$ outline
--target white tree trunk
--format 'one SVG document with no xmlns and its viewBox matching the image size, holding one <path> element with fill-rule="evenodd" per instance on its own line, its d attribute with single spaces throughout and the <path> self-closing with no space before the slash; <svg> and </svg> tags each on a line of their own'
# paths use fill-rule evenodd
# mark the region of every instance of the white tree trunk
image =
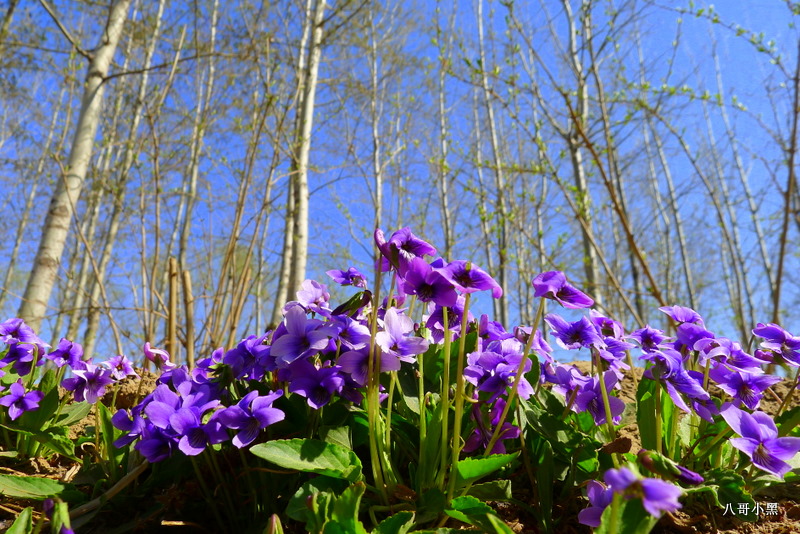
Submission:
<svg viewBox="0 0 800 534">
<path fill-rule="evenodd" d="M 118 0 L 112 5 L 107 24 L 99 45 L 90 62 L 86 79 L 84 96 L 66 171 L 58 181 L 50 203 L 37 253 L 18 314 L 36 331 L 40 328 L 55 281 L 74 211 L 83 187 L 93 148 L 95 135 L 99 121 L 104 90 L 104 81 L 121 35 L 131 0 Z"/>
</svg>

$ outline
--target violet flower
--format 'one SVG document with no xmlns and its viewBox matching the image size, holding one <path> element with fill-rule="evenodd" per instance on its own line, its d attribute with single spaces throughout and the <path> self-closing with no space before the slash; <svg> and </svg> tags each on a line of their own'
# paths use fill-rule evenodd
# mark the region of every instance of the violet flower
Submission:
<svg viewBox="0 0 800 534">
<path fill-rule="evenodd" d="M 274 338 L 270 349 L 270 354 L 276 361 L 277 367 L 286 367 L 295 360 L 303 359 L 316 354 L 328 346 L 329 337 L 334 334 L 329 328 L 323 327 L 321 321 L 307 318 L 303 308 L 295 306 L 286 311 L 284 322 L 286 333 L 277 338 Z"/>
<path fill-rule="evenodd" d="M 362 387 L 367 384 L 369 365 L 369 353 L 368 348 L 363 348 L 358 350 L 352 350 L 341 354 L 338 359 L 338 363 L 342 370 L 349 375 L 355 383 Z M 400 358 L 387 353 L 384 353 L 379 356 L 381 372 L 398 371 L 401 367 Z"/>
<path fill-rule="evenodd" d="M 603 400 L 601 386 L 598 377 L 592 376 L 588 384 L 577 394 L 572 409 L 578 413 L 588 411 L 592 416 L 596 424 L 599 426 L 607 423 L 606 413 Z M 617 376 L 614 372 L 609 370 L 603 374 L 603 378 L 608 398 L 613 423 L 618 425 L 625 407 L 624 402 L 620 399 L 609 394 L 615 386 L 618 380 Z"/>
<path fill-rule="evenodd" d="M 12 318 L 0 323 L 0 342 L 8 344 L 11 343 L 27 343 L 31 344 L 44 345 L 44 343 L 35 333 L 32 328 L 25 323 L 21 318 Z"/>
<path fill-rule="evenodd" d="M 212 415 L 206 423 L 202 423 L 203 415 L 202 411 L 196 406 L 178 408 L 170 417 L 170 424 L 173 430 L 179 435 L 178 447 L 186 456 L 195 456 L 203 452 L 207 446 L 225 442 L 229 437 L 218 419 Z"/>
<path fill-rule="evenodd" d="M 149 342 L 144 342 L 143 351 L 146 359 L 154 363 L 157 369 L 162 370 L 166 370 L 173 369 L 176 365 L 170 362 L 170 356 L 167 351 L 162 349 L 152 348 Z"/>
<path fill-rule="evenodd" d="M 330 270 L 325 273 L 337 283 L 343 286 L 351 285 L 358 288 L 366 289 L 367 285 L 365 276 L 353 267 L 349 267 L 347 271 L 337 270 Z"/>
<path fill-rule="evenodd" d="M 44 395 L 42 391 L 34 390 L 26 393 L 21 378 L 10 385 L 8 393 L 4 396 L 0 398 L 0 405 L 6 406 L 11 420 L 16 420 L 25 412 L 33 411 L 39 409 L 39 402 L 43 399 Z"/>
<path fill-rule="evenodd" d="M 251 391 L 236 404 L 217 413 L 217 419 L 225 426 L 231 429 L 238 430 L 232 441 L 237 448 L 242 448 L 247 446 L 255 440 L 261 430 L 284 419 L 285 415 L 283 411 L 273 407 L 273 402 L 283 394 L 283 390 L 277 390 L 265 396 L 259 396 L 258 391 Z"/>
<path fill-rule="evenodd" d="M 746 454 L 757 467 L 782 479 L 792 468 L 786 461 L 792 459 L 800 449 L 800 437 L 778 437 L 778 430 L 772 418 L 763 412 L 748 413 L 730 404 L 721 410 L 720 414 L 735 432 L 742 437 L 730 439 L 731 445 Z"/>
<path fill-rule="evenodd" d="M 96 403 L 105 393 L 105 387 L 113 383 L 112 372 L 111 370 L 87 362 L 84 369 L 73 369 L 74 377 L 63 379 L 62 386 L 67 390 L 73 392 L 75 401 L 78 402 L 87 401 L 90 405 Z"/>
<path fill-rule="evenodd" d="M 769 387 L 781 381 L 781 377 L 769 375 L 750 373 L 734 370 L 729 370 L 722 366 L 718 366 L 709 371 L 709 375 L 725 393 L 729 394 L 734 400 L 734 404 L 739 408 L 742 404 L 751 410 L 756 410 L 759 404 L 765 390 Z"/>
<path fill-rule="evenodd" d="M 557 271 L 549 271 L 537 275 L 532 281 L 535 297 L 546 298 L 554 300 L 566 308 L 574 309 L 587 308 L 591 307 L 595 302 L 588 296 L 568 283 L 563 272 Z"/>
<path fill-rule="evenodd" d="M 772 323 L 765 325 L 762 323 L 758 323 L 757 327 L 752 331 L 754 335 L 758 336 L 766 340 L 761 343 L 761 347 L 774 353 L 781 355 L 788 364 L 796 367 L 800 366 L 800 337 L 795 336 L 790 333 L 776 324 Z"/>
<path fill-rule="evenodd" d="M 678 500 L 683 492 L 681 488 L 664 480 L 649 478 L 638 478 L 629 468 L 623 467 L 619 469 L 609 469 L 604 476 L 605 483 L 615 492 L 622 495 L 625 499 L 640 498 L 645 510 L 653 516 L 658 518 L 664 512 L 672 512 L 682 507 Z"/>
<path fill-rule="evenodd" d="M 111 377 L 115 380 L 122 380 L 130 376 L 135 377 L 139 376 L 134 369 L 130 360 L 124 355 L 117 355 L 100 364 L 112 370 Z"/>
<path fill-rule="evenodd" d="M 480 448 L 485 449 L 489 445 L 496 426 L 499 422 L 499 420 L 506 403 L 503 399 L 497 399 L 489 413 L 491 425 L 487 426 L 484 421 L 483 414 L 478 403 L 474 404 L 472 410 L 472 416 L 476 423 L 476 428 L 473 432 L 467 439 L 461 452 L 470 453 Z M 520 429 L 507 421 L 503 423 L 498 438 L 489 454 L 504 454 L 506 450 L 503 440 L 512 439 L 520 437 Z"/>
<path fill-rule="evenodd" d="M 264 345 L 264 340 L 268 337 L 269 333 L 259 336 L 251 335 L 240 341 L 237 347 L 226 352 L 222 358 L 222 363 L 230 366 L 235 377 L 239 379 L 261 380 L 267 371 L 271 371 L 277 368 L 271 346 Z M 297 307 L 298 312 L 305 318 L 302 308 Z"/>
<path fill-rule="evenodd" d="M 53 362 L 58 368 L 62 367 L 66 364 L 73 368 L 74 368 L 80 364 L 77 362 L 82 362 L 83 353 L 83 347 L 78 343 L 62 338 L 59 342 L 58 347 L 46 355 L 45 357 Z"/>
<path fill-rule="evenodd" d="M 668 306 L 660 307 L 659 310 L 666 314 L 676 322 L 679 324 L 689 323 L 704 327 L 704 323 L 702 318 L 699 313 L 692 309 L 691 308 L 676 305 L 672 306 Z"/>
<path fill-rule="evenodd" d="M 428 347 L 428 341 L 420 337 L 406 335 L 413 330 L 413 321 L 405 315 L 398 312 L 396 308 L 392 307 L 386 310 L 383 321 L 383 330 L 376 334 L 375 341 L 384 353 L 410 363 L 415 361 L 414 356 L 424 353 Z"/>
<path fill-rule="evenodd" d="M 595 480 L 590 480 L 587 485 L 587 495 L 590 506 L 582 510 L 578 514 L 578 522 L 584 525 L 592 527 L 599 527 L 601 523 L 601 518 L 605 509 L 611 502 L 613 498 L 613 490 L 605 486 L 602 482 Z"/>
<path fill-rule="evenodd" d="M 329 302 L 330 298 L 330 294 L 327 290 L 327 286 L 311 279 L 307 279 L 302 282 L 300 290 L 296 293 L 297 301 L 306 309 L 324 315 L 330 312 Z"/>
<path fill-rule="evenodd" d="M 423 258 L 414 257 L 409 263 L 399 283 L 398 289 L 407 295 L 416 295 L 421 302 L 434 302 L 440 306 L 453 307 L 456 303 L 458 295 L 452 283 L 441 274 L 430 266 Z"/>
<path fill-rule="evenodd" d="M 340 375 L 341 367 L 323 367 L 319 368 L 306 360 L 299 360 L 288 366 L 292 376 L 289 381 L 289 391 L 307 398 L 308 405 L 315 409 L 319 409 L 330 401 L 334 393 L 340 392 L 344 384 L 344 378 Z"/>
<path fill-rule="evenodd" d="M 448 263 L 441 271 L 446 278 L 455 285 L 456 288 L 463 293 L 471 293 L 486 290 L 490 290 L 493 298 L 500 298 L 503 294 L 503 290 L 497 282 L 487 273 L 481 269 L 464 260 L 456 260 Z"/>
<path fill-rule="evenodd" d="M 568 350 L 577 349 L 594 345 L 602 345 L 602 340 L 598 334 L 594 326 L 587 317 L 583 317 L 578 321 L 571 323 L 556 314 L 549 314 L 545 317 L 545 321 L 551 326 L 553 335 L 555 336 L 559 345 L 563 348 Z"/>
</svg>

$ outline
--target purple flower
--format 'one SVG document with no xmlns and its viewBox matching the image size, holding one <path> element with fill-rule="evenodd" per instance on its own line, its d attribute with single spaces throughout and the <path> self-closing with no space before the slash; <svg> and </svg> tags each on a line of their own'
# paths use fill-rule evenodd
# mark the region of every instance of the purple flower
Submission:
<svg viewBox="0 0 800 534">
<path fill-rule="evenodd" d="M 495 403 L 490 411 L 491 426 L 486 426 L 484 419 L 483 414 L 478 403 L 474 404 L 472 410 L 472 417 L 476 422 L 476 428 L 466 441 L 464 446 L 461 452 L 469 453 L 479 449 L 488 447 L 494 432 L 494 428 L 499 423 L 499 419 L 506 404 L 503 399 L 498 399 Z M 506 450 L 503 440 L 512 439 L 520 437 L 520 429 L 508 422 L 504 422 L 502 426 L 498 438 L 489 454 L 504 454 Z"/>
<path fill-rule="evenodd" d="M 425 325 L 431 332 L 431 337 L 435 343 L 441 343 L 444 338 L 444 308 L 432 302 L 428 306 L 429 313 Z M 465 302 L 464 296 L 459 296 L 454 306 L 448 308 L 448 328 L 455 340 L 460 334 L 461 330 L 461 321 L 463 314 Z M 473 322 L 474 318 L 471 312 L 468 312 L 467 323 Z"/>
<path fill-rule="evenodd" d="M 231 429 L 238 430 L 232 441 L 237 448 L 245 447 L 254 441 L 261 430 L 285 418 L 284 412 L 272 406 L 273 402 L 284 393 L 281 389 L 264 396 L 259 396 L 257 391 L 252 391 L 240 400 L 237 405 L 229 407 L 217 413 L 218 420 L 225 426 Z"/>
<path fill-rule="evenodd" d="M 599 426 L 607 423 L 606 415 L 600 382 L 598 377 L 591 377 L 589 383 L 577 394 L 572 409 L 578 413 L 587 411 L 593 416 L 595 423 Z M 619 379 L 613 371 L 607 371 L 603 374 L 603 378 L 608 397 L 613 424 L 618 424 L 625 407 L 624 402 L 618 398 L 610 395 L 610 393 Z"/>
<path fill-rule="evenodd" d="M 480 353 L 476 352 L 470 353 L 467 357 L 467 366 L 464 371 L 465 379 L 479 390 L 492 394 L 487 402 L 492 402 L 501 395 L 505 394 L 508 386 L 513 385 L 517 372 L 523 357 L 521 343 L 513 338 L 491 342 L 487 347 L 486 351 Z M 519 380 L 518 393 L 521 398 L 528 399 L 533 393 L 533 388 L 524 376 Z M 526 358 L 522 372 L 528 372 L 532 365 L 531 360 Z"/>
<path fill-rule="evenodd" d="M 678 324 L 691 323 L 704 328 L 704 323 L 702 318 L 699 313 L 692 309 L 691 308 L 675 305 L 673 306 L 668 306 L 660 307 L 659 310 L 666 314 Z"/>
<path fill-rule="evenodd" d="M 781 381 L 780 377 L 770 375 L 749 373 L 735 370 L 729 370 L 722 366 L 718 366 L 710 370 L 709 375 L 718 385 L 724 392 L 730 394 L 734 399 L 734 403 L 738 408 L 743 404 L 751 410 L 756 410 L 759 404 L 765 390 L 769 387 Z"/>
<path fill-rule="evenodd" d="M 295 360 L 303 359 L 316 354 L 328 346 L 329 337 L 335 334 L 330 328 L 322 327 L 321 321 L 307 318 L 302 308 L 297 305 L 286 311 L 284 322 L 286 332 L 276 339 L 274 337 L 270 350 L 270 354 L 276 361 L 278 367 L 286 367 Z"/>
<path fill-rule="evenodd" d="M 592 527 L 600 527 L 601 519 L 604 510 L 611 502 L 613 498 L 613 490 L 605 486 L 602 482 L 595 480 L 590 480 L 587 485 L 587 495 L 590 506 L 580 511 L 578 515 L 578 519 L 579 523 Z"/>
<path fill-rule="evenodd" d="M 323 367 L 319 368 L 305 360 L 299 360 L 288 366 L 292 376 L 289 381 L 289 391 L 307 398 L 307 402 L 312 408 L 319 409 L 330 401 L 334 393 L 340 392 L 344 384 L 344 378 L 340 375 L 341 367 Z"/>
<path fill-rule="evenodd" d="M 551 327 L 559 345 L 568 350 L 577 349 L 594 345 L 601 345 L 602 341 L 594 326 L 587 317 L 583 317 L 578 321 L 572 323 L 568 322 L 561 317 L 555 314 L 548 314 L 544 319 Z"/>
<path fill-rule="evenodd" d="M 618 469 L 611 469 L 606 472 L 604 478 L 605 482 L 614 492 L 622 495 L 625 499 L 640 498 L 646 511 L 657 518 L 664 512 L 672 512 L 682 507 L 678 500 L 682 493 L 681 488 L 675 485 L 659 479 L 646 478 L 640 479 L 626 467 Z"/>
<path fill-rule="evenodd" d="M 125 355 L 116 355 L 100 365 L 107 367 L 112 371 L 111 376 L 114 380 L 122 380 L 129 376 L 134 377 L 138 377 L 138 375 L 135 371 L 131 362 Z"/>
<path fill-rule="evenodd" d="M 145 426 L 142 432 L 140 440 L 134 445 L 134 449 L 144 456 L 147 462 L 154 463 L 165 460 L 172 455 L 177 446 L 174 436 L 169 435 L 163 430 L 151 424 Z"/>
<path fill-rule="evenodd" d="M 12 318 L 0 323 L 0 342 L 5 343 L 19 343 L 44 344 L 42 340 L 34 333 L 33 329 L 29 326 L 20 318 Z"/>
<path fill-rule="evenodd" d="M 760 366 L 768 362 L 756 358 L 742 350 L 740 344 L 723 337 L 718 338 L 704 338 L 694 343 L 693 348 L 698 352 L 698 363 L 703 366 L 710 360 L 716 363 L 738 371 L 762 373 Z"/>
<path fill-rule="evenodd" d="M 62 387 L 69 391 L 73 392 L 75 401 L 80 402 L 84 401 L 93 404 L 105 394 L 105 387 L 113 383 L 112 375 L 112 371 L 95 365 L 90 363 L 85 363 L 86 369 L 73 369 L 74 377 L 62 380 Z"/>
<path fill-rule="evenodd" d="M 374 235 L 374 239 L 383 257 L 381 263 L 381 270 L 386 271 L 393 267 L 402 273 L 406 265 L 412 258 L 427 255 L 432 256 L 436 254 L 436 249 L 425 241 L 417 237 L 406 227 L 393 233 L 387 242 L 382 229 L 376 229 Z"/>
<path fill-rule="evenodd" d="M 413 330 L 413 321 L 405 315 L 398 312 L 396 308 L 392 307 L 386 310 L 383 321 L 383 330 L 377 333 L 375 340 L 384 353 L 410 363 L 414 363 L 414 356 L 424 353 L 428 347 L 428 341 L 420 337 L 406 335 Z"/>
<path fill-rule="evenodd" d="M 366 289 L 367 286 L 366 279 L 363 274 L 353 267 L 349 267 L 347 271 L 337 270 L 332 270 L 326 271 L 326 274 L 332 278 L 337 283 L 343 286 L 351 285 L 355 287 Z"/>
<path fill-rule="evenodd" d="M 348 351 L 339 356 L 338 363 L 342 370 L 350 375 L 353 381 L 360 386 L 365 386 L 367 383 L 369 364 L 369 352 L 367 348 L 363 349 Z M 401 366 L 400 359 L 389 354 L 385 353 L 379 356 L 381 372 L 396 371 L 400 370 Z"/>
<path fill-rule="evenodd" d="M 720 412 L 723 418 L 740 437 L 730 439 L 731 445 L 745 453 L 757 467 L 782 479 L 792 468 L 786 461 L 792 459 L 800 449 L 800 437 L 778 437 L 778 429 L 770 416 L 763 412 L 748 413 L 732 405 L 726 405 Z"/>
<path fill-rule="evenodd" d="M 218 419 L 212 415 L 207 423 L 202 423 L 203 414 L 197 406 L 191 406 L 178 409 L 170 416 L 170 424 L 175 433 L 180 436 L 178 447 L 186 456 L 194 456 L 200 454 L 209 445 L 220 443 L 228 439 L 227 433 Z"/>
<path fill-rule="evenodd" d="M 0 399 L 0 405 L 8 407 L 8 413 L 12 421 L 15 420 L 25 412 L 37 410 L 44 395 L 41 391 L 35 390 L 26 393 L 21 379 L 19 379 L 10 385 L 8 393 Z"/>
<path fill-rule="evenodd" d="M 302 282 L 301 286 L 301 290 L 296 293 L 297 300 L 305 309 L 315 312 L 324 314 L 330 310 L 329 305 L 330 295 L 327 290 L 327 286 L 316 281 L 308 279 Z"/>
<path fill-rule="evenodd" d="M 73 368 L 74 368 L 80 364 L 77 362 L 82 362 L 83 352 L 83 347 L 79 344 L 71 341 L 63 337 L 59 342 L 58 347 L 54 350 L 46 355 L 46 358 L 52 361 L 59 368 L 66 364 Z"/>
<path fill-rule="evenodd" d="M 455 305 L 458 296 L 452 283 L 447 280 L 444 276 L 430 266 L 425 260 L 415 257 L 409 263 L 399 283 L 399 290 L 408 295 L 416 295 L 421 302 L 434 302 L 441 306 L 451 307 Z"/>
<path fill-rule="evenodd" d="M 111 418 L 113 426 L 127 433 L 113 442 L 113 446 L 119 448 L 123 448 L 137 439 L 142 435 L 148 422 L 141 416 L 142 408 L 141 402 L 129 412 L 123 409 L 118 410 Z"/>
<path fill-rule="evenodd" d="M 8 344 L 8 349 L 4 357 L 0 361 L 0 368 L 12 363 L 12 368 L 17 375 L 22 376 L 29 374 L 32 370 L 36 355 L 35 351 L 40 350 L 39 354 L 44 354 L 44 349 L 40 346 L 35 344 L 16 342 L 12 342 Z M 43 358 L 39 358 L 37 364 L 41 366 L 44 362 Z"/>
<path fill-rule="evenodd" d="M 455 285 L 456 288 L 463 293 L 472 293 L 478 291 L 491 290 L 493 298 L 500 298 L 503 294 L 503 290 L 495 280 L 487 273 L 481 269 L 464 260 L 456 260 L 449 263 L 441 271 L 446 278 Z"/>
<path fill-rule="evenodd" d="M 149 342 L 145 342 L 143 349 L 144 354 L 147 359 L 155 364 L 156 368 L 160 370 L 162 369 L 167 370 L 174 368 L 176 366 L 170 362 L 170 356 L 168 352 L 162 349 L 152 348 Z"/>
<path fill-rule="evenodd" d="M 223 363 L 230 366 L 235 377 L 241 379 L 261 380 L 267 371 L 275 370 L 276 365 L 271 347 L 263 344 L 269 334 L 267 333 L 259 337 L 251 335 L 241 341 L 237 347 L 226 352 L 222 359 Z M 297 307 L 298 312 L 305 317 L 301 308 Z"/>
<path fill-rule="evenodd" d="M 661 343 L 667 339 L 663 331 L 653 328 L 647 325 L 643 328 L 635 331 L 629 334 L 628 338 L 635 340 L 644 351 L 649 352 L 657 349 Z"/>
<path fill-rule="evenodd" d="M 572 309 L 587 308 L 591 307 L 595 303 L 592 299 L 568 283 L 563 272 L 557 271 L 549 271 L 537 275 L 532 281 L 535 297 L 546 298 L 555 300 L 564 307 Z"/>
<path fill-rule="evenodd" d="M 761 337 L 766 340 L 760 344 L 765 349 L 782 356 L 788 364 L 796 367 L 800 366 L 800 337 L 794 336 L 776 324 L 770 323 L 766 325 L 758 323 L 757 327 L 752 331 L 754 335 Z"/>
</svg>

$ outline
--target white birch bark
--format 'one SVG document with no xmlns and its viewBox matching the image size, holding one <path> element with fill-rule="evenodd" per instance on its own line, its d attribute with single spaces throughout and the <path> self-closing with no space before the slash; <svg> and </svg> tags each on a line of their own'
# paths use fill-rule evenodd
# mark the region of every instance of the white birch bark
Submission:
<svg viewBox="0 0 800 534">
<path fill-rule="evenodd" d="M 35 330 L 39 330 L 47 309 L 48 302 L 55 282 L 74 211 L 82 190 L 94 145 L 94 139 L 99 121 L 104 90 L 104 81 L 121 35 L 131 0 L 118 0 L 112 4 L 106 26 L 100 43 L 90 61 L 81 108 L 66 171 L 58 180 L 49 206 L 36 256 L 18 314 Z"/>
</svg>

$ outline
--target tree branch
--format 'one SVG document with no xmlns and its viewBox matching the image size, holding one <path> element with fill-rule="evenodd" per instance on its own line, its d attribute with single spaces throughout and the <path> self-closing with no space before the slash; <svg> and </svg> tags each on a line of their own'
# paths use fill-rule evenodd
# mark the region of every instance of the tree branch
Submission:
<svg viewBox="0 0 800 534">
<path fill-rule="evenodd" d="M 45 0 L 38 0 L 51 17 L 61 32 L 79 54 L 88 60 L 92 60 L 92 54 L 83 49 L 77 41 L 60 21 L 51 5 Z"/>
</svg>

